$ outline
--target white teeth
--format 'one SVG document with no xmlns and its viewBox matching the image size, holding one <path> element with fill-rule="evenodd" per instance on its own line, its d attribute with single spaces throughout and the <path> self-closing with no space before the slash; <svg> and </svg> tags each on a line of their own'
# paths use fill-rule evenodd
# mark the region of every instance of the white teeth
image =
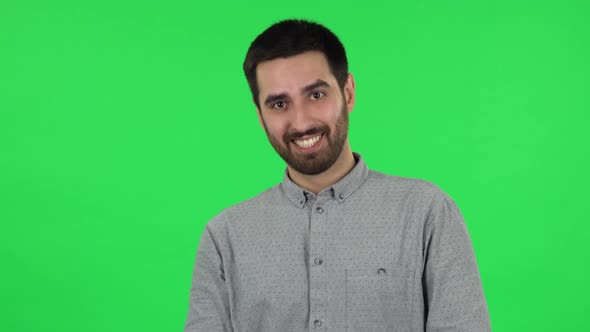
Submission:
<svg viewBox="0 0 590 332">
<path fill-rule="evenodd" d="M 312 137 L 304 140 L 299 140 L 297 139 L 292 142 L 296 143 L 299 146 L 303 148 L 308 148 L 312 146 L 316 143 L 318 142 L 321 137 L 321 135 L 317 135 L 319 136 Z"/>
</svg>

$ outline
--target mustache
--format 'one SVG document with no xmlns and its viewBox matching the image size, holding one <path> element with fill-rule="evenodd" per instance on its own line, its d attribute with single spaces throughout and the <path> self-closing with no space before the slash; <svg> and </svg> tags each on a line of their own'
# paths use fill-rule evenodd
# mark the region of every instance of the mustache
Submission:
<svg viewBox="0 0 590 332">
<path fill-rule="evenodd" d="M 309 135 L 314 135 L 327 132 L 329 131 L 329 128 L 326 126 L 322 127 L 320 127 L 312 128 L 303 132 L 294 132 L 285 134 L 284 137 L 285 142 L 287 142 Z"/>
</svg>

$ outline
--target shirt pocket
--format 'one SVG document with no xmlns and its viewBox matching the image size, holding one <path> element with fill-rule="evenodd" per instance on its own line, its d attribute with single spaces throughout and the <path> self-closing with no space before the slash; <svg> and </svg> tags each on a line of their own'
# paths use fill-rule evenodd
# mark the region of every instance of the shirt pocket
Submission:
<svg viewBox="0 0 590 332">
<path fill-rule="evenodd" d="M 358 267 L 345 270 L 345 316 L 347 328 L 352 331 L 369 329 L 378 330 L 409 331 L 411 330 L 414 307 L 414 273 L 411 269 L 388 266 L 371 266 L 367 267 Z"/>
</svg>

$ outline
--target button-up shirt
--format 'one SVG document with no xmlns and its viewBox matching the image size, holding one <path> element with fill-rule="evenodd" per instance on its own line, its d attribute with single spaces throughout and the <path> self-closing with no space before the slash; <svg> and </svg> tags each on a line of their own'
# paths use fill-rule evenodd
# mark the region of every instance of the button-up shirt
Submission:
<svg viewBox="0 0 590 332">
<path fill-rule="evenodd" d="M 472 246 L 463 218 L 453 200 L 435 185 L 427 181 L 387 175 L 368 169 L 361 155 L 354 153 L 356 164 L 345 177 L 317 194 L 312 193 L 294 183 L 286 172 L 282 182 L 253 198 L 223 210 L 207 224 L 200 241 L 193 275 L 188 316 L 184 331 L 418 331 L 490 331 L 488 311 Z"/>
</svg>

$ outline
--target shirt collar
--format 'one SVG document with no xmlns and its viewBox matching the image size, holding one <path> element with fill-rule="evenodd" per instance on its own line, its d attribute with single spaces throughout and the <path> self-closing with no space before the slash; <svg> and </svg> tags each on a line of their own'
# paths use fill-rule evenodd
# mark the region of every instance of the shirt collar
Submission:
<svg viewBox="0 0 590 332">
<path fill-rule="evenodd" d="M 369 175 L 369 171 L 364 161 L 359 154 L 353 152 L 353 154 L 356 164 L 347 175 L 334 184 L 322 190 L 317 196 L 327 195 L 328 194 L 341 203 L 345 201 L 348 197 L 362 185 Z M 287 197 L 291 202 L 300 208 L 304 206 L 309 196 L 314 196 L 314 194 L 301 187 L 292 181 L 288 175 L 288 171 L 286 169 L 281 186 Z"/>
</svg>

